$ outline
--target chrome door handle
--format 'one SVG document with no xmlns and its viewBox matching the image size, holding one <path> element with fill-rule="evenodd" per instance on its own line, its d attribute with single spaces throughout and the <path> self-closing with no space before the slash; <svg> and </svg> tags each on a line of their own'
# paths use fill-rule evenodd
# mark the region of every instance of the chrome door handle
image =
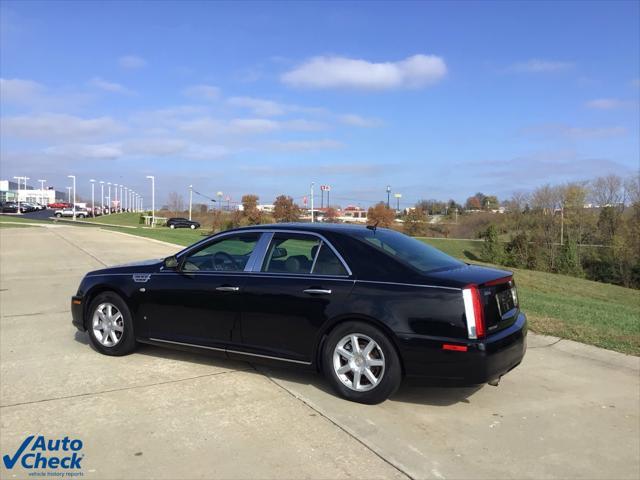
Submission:
<svg viewBox="0 0 640 480">
<path fill-rule="evenodd" d="M 215 288 L 217 289 L 215 290 L 219 291 L 232 292 L 236 292 L 240 290 L 240 287 L 234 286 L 220 286 Z"/>
<path fill-rule="evenodd" d="M 309 294 L 315 294 L 330 295 L 333 291 L 329 289 L 321 289 L 309 288 L 311 289 L 306 289 L 302 292 Z"/>
</svg>

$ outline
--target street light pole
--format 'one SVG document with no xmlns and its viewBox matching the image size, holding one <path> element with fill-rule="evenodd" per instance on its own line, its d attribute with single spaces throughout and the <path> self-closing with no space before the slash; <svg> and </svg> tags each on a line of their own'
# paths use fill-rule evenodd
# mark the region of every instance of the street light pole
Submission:
<svg viewBox="0 0 640 480">
<path fill-rule="evenodd" d="M 40 196 L 41 200 L 40 204 L 43 205 L 44 203 L 44 196 L 45 198 L 44 191 L 44 183 L 46 183 L 46 180 L 42 179 L 39 179 L 38 182 L 40 182 L 41 186 L 41 194 Z"/>
<path fill-rule="evenodd" d="M 388 184 L 386 188 L 387 196 L 387 209 L 391 208 L 390 207 L 390 200 L 391 186 L 389 185 Z"/>
<path fill-rule="evenodd" d="M 76 218 L 76 176 L 74 175 L 68 175 L 68 178 L 72 179 L 73 185 L 73 219 L 75 222 Z"/>
<path fill-rule="evenodd" d="M 118 185 L 119 184 L 115 183 L 113 184 L 115 192 L 115 202 L 113 202 L 117 205 L 118 203 Z M 117 211 L 117 207 L 116 208 L 116 213 Z"/>
<path fill-rule="evenodd" d="M 21 205 L 20 198 L 20 183 L 23 178 L 27 178 L 26 177 L 14 176 L 13 178 L 17 180 L 18 180 L 17 197 L 18 201 L 17 202 L 18 205 L 17 212 L 19 215 L 21 212 L 20 203 Z M 25 186 L 26 184 L 26 179 L 25 181 Z"/>
<path fill-rule="evenodd" d="M 101 191 L 101 215 L 104 215 L 104 181 L 100 181 Z"/>
<path fill-rule="evenodd" d="M 149 175 L 145 177 L 151 180 L 152 188 L 152 212 L 151 226 L 153 227 L 155 223 L 155 176 L 154 176 Z"/>
<path fill-rule="evenodd" d="M 189 221 L 193 220 L 192 219 L 192 202 L 193 186 L 191 185 L 189 185 Z"/>
<path fill-rule="evenodd" d="M 119 210 L 121 214 L 123 211 L 123 198 L 124 185 L 122 184 L 120 184 L 120 197 Z"/>
<path fill-rule="evenodd" d="M 72 187 L 66 187 L 66 188 L 68 191 L 68 202 L 70 205 L 71 201 L 71 193 Z"/>
<path fill-rule="evenodd" d="M 403 194 L 398 193 L 394 194 L 395 199 L 396 197 L 397 203 L 397 212 L 399 212 L 400 211 L 399 206 L 399 202 L 401 197 L 402 199 L 402 195 Z"/>
<path fill-rule="evenodd" d="M 107 207 L 109 216 L 111 213 L 111 182 L 107 182 L 108 186 L 108 207 Z"/>
<path fill-rule="evenodd" d="M 91 187 L 92 207 L 92 217 L 95 218 L 95 202 L 94 191 L 96 179 L 90 179 Z"/>
</svg>

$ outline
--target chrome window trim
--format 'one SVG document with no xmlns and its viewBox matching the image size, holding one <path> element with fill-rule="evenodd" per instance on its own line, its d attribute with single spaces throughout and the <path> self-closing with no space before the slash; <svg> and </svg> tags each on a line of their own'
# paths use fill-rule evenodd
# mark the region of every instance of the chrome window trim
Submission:
<svg viewBox="0 0 640 480">
<path fill-rule="evenodd" d="M 319 243 L 318 248 L 314 257 L 310 271 L 310 274 L 313 274 L 316 264 L 320 251 L 323 245 L 323 241 L 321 239 L 320 241 L 320 245 Z"/>
<path fill-rule="evenodd" d="M 267 232 L 263 232 L 260 236 L 244 270 L 246 272 L 251 272 L 255 270 L 256 265 L 262 265 L 265 256 L 273 234 Z"/>
<path fill-rule="evenodd" d="M 272 234 L 271 237 L 277 233 L 305 234 L 314 236 L 320 239 L 329 246 L 329 247 L 338 258 L 345 268 L 349 277 L 353 275 L 353 273 L 346 261 L 333 245 L 322 234 L 305 230 L 275 229 L 243 229 L 239 230 L 234 230 L 225 232 L 221 232 L 212 236 L 208 237 L 185 249 L 177 253 L 175 257 L 180 258 L 188 254 L 195 249 L 199 249 L 204 244 L 215 241 L 226 236 L 238 234 L 255 233 L 268 233 Z M 254 263 L 252 272 L 256 272 L 256 265 Z M 344 275 L 337 277 L 345 277 Z"/>
<path fill-rule="evenodd" d="M 241 271 L 235 272 L 195 271 L 188 274 L 191 276 L 226 276 L 230 275 L 253 278 L 257 277 L 274 278 L 297 279 L 313 279 L 348 282 L 354 283 L 357 280 L 342 276 L 336 276 L 316 274 L 295 274 L 293 273 L 283 274 L 275 272 L 247 272 Z M 151 275 L 171 275 L 178 274 L 181 272 L 171 271 L 164 272 L 158 272 Z"/>
<path fill-rule="evenodd" d="M 213 347 L 202 345 L 160 339 L 149 337 L 149 341 L 172 344 L 191 347 L 223 352 L 249 356 L 269 359 L 287 362 L 300 364 L 307 365 L 311 365 L 311 362 L 304 361 L 266 355 L 252 353 L 222 348 Z"/>
<path fill-rule="evenodd" d="M 367 280 L 361 280 L 359 279 L 354 281 L 357 283 L 368 283 L 388 285 L 408 286 L 412 287 L 425 288 L 433 288 L 450 290 L 457 291 L 461 291 L 461 288 L 454 287 L 450 287 L 434 285 L 420 284 L 416 284 L 396 282 L 377 281 Z"/>
</svg>

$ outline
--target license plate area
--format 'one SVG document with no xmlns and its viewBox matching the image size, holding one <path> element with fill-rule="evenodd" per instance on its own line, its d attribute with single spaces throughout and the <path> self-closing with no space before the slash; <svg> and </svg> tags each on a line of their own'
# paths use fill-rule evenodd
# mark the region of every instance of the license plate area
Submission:
<svg viewBox="0 0 640 480">
<path fill-rule="evenodd" d="M 501 317 L 508 312 L 512 310 L 516 307 L 514 296 L 511 288 L 508 288 L 499 292 L 495 295 L 499 316 Z"/>
</svg>

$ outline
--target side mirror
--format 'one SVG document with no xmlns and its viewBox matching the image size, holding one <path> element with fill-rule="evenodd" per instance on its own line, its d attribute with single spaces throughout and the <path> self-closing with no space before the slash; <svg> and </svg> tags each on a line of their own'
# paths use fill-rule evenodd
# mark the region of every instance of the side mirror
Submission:
<svg viewBox="0 0 640 480">
<path fill-rule="evenodd" d="M 172 256 L 165 258 L 163 262 L 163 266 L 168 269 L 175 269 L 178 267 L 179 263 L 176 257 L 175 256 Z"/>
</svg>

